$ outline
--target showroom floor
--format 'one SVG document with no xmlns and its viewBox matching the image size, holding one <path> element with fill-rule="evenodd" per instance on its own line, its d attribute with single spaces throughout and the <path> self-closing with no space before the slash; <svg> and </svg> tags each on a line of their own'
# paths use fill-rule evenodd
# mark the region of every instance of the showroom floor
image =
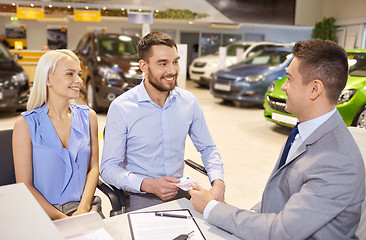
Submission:
<svg viewBox="0 0 366 240">
<path fill-rule="evenodd" d="M 226 194 L 225 198 L 226 202 L 242 208 L 249 208 L 260 201 L 262 192 L 269 175 L 272 170 L 282 146 L 285 142 L 290 129 L 275 125 L 275 124 L 265 120 L 262 109 L 258 107 L 241 107 L 223 104 L 221 100 L 213 98 L 208 89 L 201 88 L 197 87 L 192 81 L 187 81 L 186 88 L 196 96 L 203 110 L 213 138 L 221 154 L 225 172 Z M 0 116 L 0 129 L 5 129 L 12 128 L 15 120 L 20 113 L 15 113 L 3 112 Z M 202 183 L 206 188 L 210 188 L 208 178 L 189 167 L 185 167 L 185 174 Z M 197 152 L 188 136 L 187 141 L 185 157 L 201 163 L 200 156 Z M 99 132 L 105 127 L 106 114 L 98 114 Z M 109 212 L 110 206 L 106 198 L 102 195 L 105 216 L 109 216 Z M 102 152 L 103 142 L 104 141 L 100 140 L 100 153 Z"/>
</svg>

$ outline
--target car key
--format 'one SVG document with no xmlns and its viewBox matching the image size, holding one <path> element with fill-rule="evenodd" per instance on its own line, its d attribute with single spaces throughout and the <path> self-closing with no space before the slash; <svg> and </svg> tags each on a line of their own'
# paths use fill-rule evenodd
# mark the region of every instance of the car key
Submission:
<svg viewBox="0 0 366 240">
<path fill-rule="evenodd" d="M 189 239 L 189 238 L 194 232 L 194 230 L 189 233 L 187 234 L 182 234 L 172 240 L 184 240 Z"/>
</svg>

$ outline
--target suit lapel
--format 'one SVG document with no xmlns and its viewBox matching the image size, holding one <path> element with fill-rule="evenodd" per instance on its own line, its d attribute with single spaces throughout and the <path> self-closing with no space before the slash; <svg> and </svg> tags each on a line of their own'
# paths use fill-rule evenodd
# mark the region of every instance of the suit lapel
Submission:
<svg viewBox="0 0 366 240">
<path fill-rule="evenodd" d="M 281 170 L 287 167 L 290 163 L 294 161 L 301 155 L 305 152 L 306 152 L 307 146 L 311 145 L 329 132 L 333 130 L 335 128 L 340 124 L 344 124 L 343 120 L 341 116 L 337 110 L 331 117 L 317 128 L 299 147 L 296 151 L 284 165 L 279 169 L 277 169 L 278 167 L 279 161 L 283 151 L 283 147 L 282 149 L 274 169 L 271 174 L 271 175 L 270 179 L 281 172 Z"/>
</svg>

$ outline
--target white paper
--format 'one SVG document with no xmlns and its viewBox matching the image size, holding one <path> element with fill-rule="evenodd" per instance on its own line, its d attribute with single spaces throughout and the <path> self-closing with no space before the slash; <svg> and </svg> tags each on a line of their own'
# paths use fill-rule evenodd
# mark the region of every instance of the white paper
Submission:
<svg viewBox="0 0 366 240">
<path fill-rule="evenodd" d="M 177 237 L 182 234 L 187 234 L 194 230 L 194 232 L 189 239 L 192 240 L 201 240 L 205 239 L 202 235 L 200 231 L 193 218 L 180 218 L 156 216 L 154 211 L 149 212 L 145 212 L 131 213 L 129 215 L 130 228 L 132 228 L 134 240 L 149 240 L 153 239 L 166 240 L 171 240 Z M 160 212 L 174 214 L 178 215 L 191 216 L 188 210 L 172 210 L 170 211 L 157 211 Z"/>
<path fill-rule="evenodd" d="M 188 191 L 192 189 L 191 183 L 192 185 L 192 183 L 198 185 L 202 187 L 203 185 L 197 181 L 193 179 L 188 176 L 185 176 L 179 179 L 181 181 L 178 183 L 173 183 L 177 186 L 184 191 Z"/>
</svg>

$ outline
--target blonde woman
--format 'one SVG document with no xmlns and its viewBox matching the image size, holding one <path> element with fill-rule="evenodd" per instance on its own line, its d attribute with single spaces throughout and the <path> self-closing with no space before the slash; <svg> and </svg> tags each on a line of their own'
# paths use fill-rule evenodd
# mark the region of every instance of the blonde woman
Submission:
<svg viewBox="0 0 366 240">
<path fill-rule="evenodd" d="M 72 104 L 73 100 L 78 98 L 82 82 L 80 78 L 81 71 L 79 59 L 71 50 L 53 50 L 45 53 L 40 59 L 37 65 L 33 87 L 27 106 L 27 112 L 23 112 L 14 125 L 13 136 L 13 150 L 16 181 L 25 183 L 34 196 L 51 219 L 65 218 L 72 215 L 77 215 L 94 210 L 100 212 L 100 198 L 94 196 L 99 174 L 97 127 L 97 117 L 95 112 L 86 106 Z"/>
</svg>

